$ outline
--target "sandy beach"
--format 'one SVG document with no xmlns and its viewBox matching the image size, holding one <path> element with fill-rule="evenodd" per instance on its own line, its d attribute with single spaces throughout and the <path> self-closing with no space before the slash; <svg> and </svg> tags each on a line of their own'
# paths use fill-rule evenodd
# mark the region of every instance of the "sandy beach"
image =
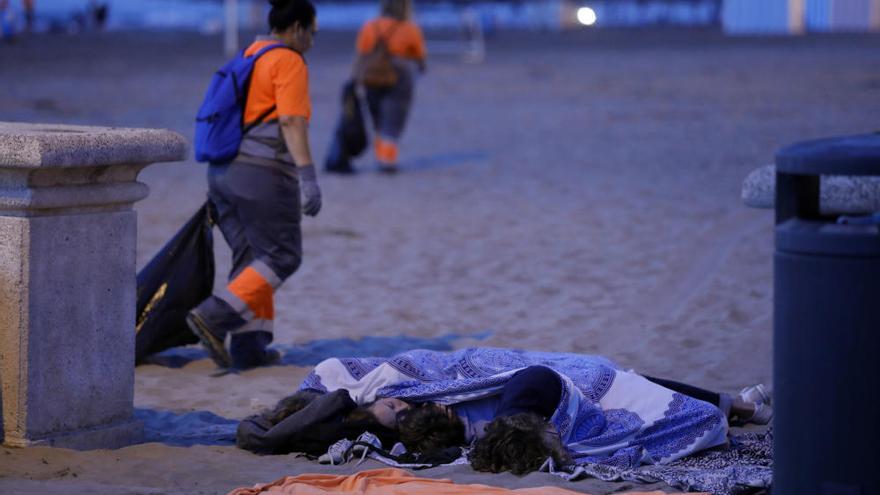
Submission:
<svg viewBox="0 0 880 495">
<path fill-rule="evenodd" d="M 480 345 L 604 355 L 637 371 L 732 393 L 752 383 L 771 383 L 773 212 L 746 208 L 739 200 L 741 181 L 754 168 L 772 161 L 777 148 L 804 139 L 877 130 L 880 110 L 880 36 L 835 35 L 792 38 L 727 38 L 712 30 L 611 31 L 551 33 L 501 33 L 488 41 L 486 62 L 474 65 L 449 55 L 434 57 L 418 86 L 415 107 L 401 147 L 402 172 L 393 178 L 377 174 L 368 155 L 356 163 L 361 172 L 353 177 L 320 175 L 325 207 L 318 217 L 305 219 L 303 267 L 277 292 L 275 343 L 284 355 L 282 365 L 218 377 L 204 351 L 191 346 L 136 369 L 135 407 L 140 411 L 207 412 L 233 421 L 292 392 L 313 364 L 329 356 L 390 354 L 415 347 L 448 350 Z M 0 47 L 0 120 L 117 126 L 169 128 L 191 139 L 193 118 L 211 72 L 223 62 L 220 38 L 194 34 L 145 32 L 31 37 Z M 304 472 L 348 473 L 382 464 L 323 466 L 295 456 L 259 457 L 227 445 L 178 446 L 152 442 L 111 451 L 77 452 L 54 448 L 0 449 L 0 493 L 212 494 Z M 139 176 L 152 193 L 138 205 L 138 264 L 141 268 L 206 199 L 205 165 L 191 161 L 150 166 Z M 308 58 L 313 103 L 312 142 L 316 162 L 322 163 L 337 116 L 339 87 L 348 72 L 354 33 L 321 32 Z M 419 475 L 511 487 L 553 485 L 596 494 L 636 489 L 672 489 L 667 486 L 585 481 L 570 483 L 548 474 L 485 475 L 462 466 L 419 471 Z M 229 269 L 229 251 L 216 230 L 217 284 L 222 284 Z"/>
</svg>

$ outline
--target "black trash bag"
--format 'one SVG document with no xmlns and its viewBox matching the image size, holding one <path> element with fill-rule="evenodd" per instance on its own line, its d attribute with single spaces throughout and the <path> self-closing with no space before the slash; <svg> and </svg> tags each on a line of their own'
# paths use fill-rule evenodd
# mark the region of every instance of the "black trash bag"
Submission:
<svg viewBox="0 0 880 495">
<path fill-rule="evenodd" d="M 368 147 L 368 140 L 364 114 L 362 107 L 361 101 L 356 92 L 356 85 L 353 81 L 349 81 L 344 86 L 342 92 L 342 113 L 338 127 L 338 132 L 342 139 L 344 150 L 349 157 L 357 157 Z"/>
<path fill-rule="evenodd" d="M 212 293 L 215 273 L 212 228 L 212 206 L 208 200 L 137 275 L 136 363 L 140 364 L 149 355 L 174 347 L 196 343 L 198 339 L 189 329 L 185 321 L 186 314 Z"/>
<path fill-rule="evenodd" d="M 349 81 L 343 86 L 341 102 L 342 110 L 327 157 L 324 169 L 330 172 L 349 173 L 354 171 L 351 165 L 351 159 L 360 155 L 368 147 L 368 140 L 364 114 L 360 100 L 356 92 L 356 86 L 354 81 Z"/>
</svg>

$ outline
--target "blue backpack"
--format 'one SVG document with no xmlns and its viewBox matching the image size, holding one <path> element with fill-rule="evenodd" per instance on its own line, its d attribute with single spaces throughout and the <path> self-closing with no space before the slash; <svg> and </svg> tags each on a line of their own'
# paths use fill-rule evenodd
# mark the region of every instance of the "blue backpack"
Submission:
<svg viewBox="0 0 880 495">
<path fill-rule="evenodd" d="M 243 50 L 213 75 L 203 101 L 197 113 L 194 141 L 195 159 L 201 162 L 221 163 L 231 161 L 237 154 L 244 134 L 271 114 L 275 109 L 274 105 L 246 127 L 243 123 L 243 115 L 251 74 L 256 60 L 265 53 L 276 48 L 290 48 L 280 43 L 264 47 L 254 54 L 246 57 Z"/>
</svg>

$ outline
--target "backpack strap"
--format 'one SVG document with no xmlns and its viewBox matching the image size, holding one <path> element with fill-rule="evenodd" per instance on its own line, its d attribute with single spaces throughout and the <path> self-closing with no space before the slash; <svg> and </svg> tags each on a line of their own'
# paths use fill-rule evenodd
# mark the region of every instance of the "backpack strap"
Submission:
<svg viewBox="0 0 880 495">
<path fill-rule="evenodd" d="M 378 22 L 375 24 L 375 28 L 377 35 L 377 43 L 381 41 L 388 49 L 389 47 L 389 42 L 392 35 L 403 22 L 404 21 L 396 20 L 389 31 L 383 35 L 380 29 Z"/>
<path fill-rule="evenodd" d="M 252 56 L 255 60 L 260 58 L 261 56 L 270 51 L 277 48 L 285 48 L 298 54 L 305 64 L 305 59 L 299 51 L 289 46 L 279 42 L 268 45 L 260 49 Z M 277 106 L 273 104 L 270 108 L 261 114 L 252 122 L 244 127 L 241 134 L 245 134 L 263 122 L 269 115 L 275 111 Z M 247 91 L 243 92 L 246 96 Z"/>
<path fill-rule="evenodd" d="M 282 43 L 278 42 L 279 43 L 274 43 L 266 46 L 258 50 L 255 54 L 250 56 L 256 59 L 260 58 L 262 55 L 271 50 L 278 48 L 286 48 L 299 54 L 299 52 L 292 48 Z"/>
<path fill-rule="evenodd" d="M 242 135 L 247 134 L 251 130 L 264 121 L 270 114 L 276 110 L 276 105 L 272 105 L 268 110 L 258 116 L 254 121 L 247 125 L 242 129 Z"/>
</svg>

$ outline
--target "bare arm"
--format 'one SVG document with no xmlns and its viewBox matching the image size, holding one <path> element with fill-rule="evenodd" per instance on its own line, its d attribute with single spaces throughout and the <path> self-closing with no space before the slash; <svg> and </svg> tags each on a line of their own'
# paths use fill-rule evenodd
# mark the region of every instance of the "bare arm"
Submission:
<svg viewBox="0 0 880 495">
<path fill-rule="evenodd" d="M 301 167 L 313 164 L 308 137 L 308 122 L 304 117 L 298 116 L 281 115 L 279 119 L 285 143 L 296 165 Z"/>
</svg>

